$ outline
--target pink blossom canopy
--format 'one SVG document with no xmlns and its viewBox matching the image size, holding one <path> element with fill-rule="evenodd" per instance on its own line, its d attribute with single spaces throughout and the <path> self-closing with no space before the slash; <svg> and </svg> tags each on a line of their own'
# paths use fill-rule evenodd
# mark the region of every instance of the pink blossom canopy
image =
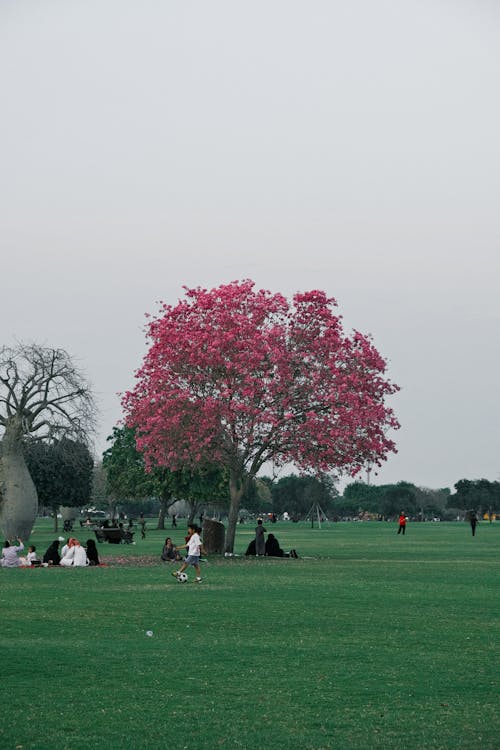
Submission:
<svg viewBox="0 0 500 750">
<path fill-rule="evenodd" d="M 219 462 L 253 475 L 271 458 L 277 465 L 292 462 L 302 470 L 355 472 L 368 462 L 377 464 L 396 448 L 386 432 L 400 427 L 392 411 L 384 401 L 399 388 L 385 377 L 386 364 L 368 337 L 356 331 L 349 336 L 344 333 L 335 300 L 316 290 L 295 295 L 291 304 L 281 295 L 262 290 L 255 291 L 253 282 L 246 280 L 211 289 L 186 289 L 185 298 L 174 307 L 163 303 L 159 315 L 151 319 L 147 328 L 151 346 L 138 373 L 135 388 L 123 397 L 128 426 L 136 427 L 139 448 L 149 462 L 175 469 L 184 463 Z"/>
</svg>

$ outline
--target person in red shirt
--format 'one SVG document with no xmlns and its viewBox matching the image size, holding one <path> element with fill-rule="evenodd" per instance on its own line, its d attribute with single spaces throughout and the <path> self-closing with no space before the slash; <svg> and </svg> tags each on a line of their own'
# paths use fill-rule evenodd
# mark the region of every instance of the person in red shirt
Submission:
<svg viewBox="0 0 500 750">
<path fill-rule="evenodd" d="M 403 533 L 401 534 L 405 535 L 406 525 L 406 517 L 404 511 L 402 511 L 399 517 L 399 523 L 398 534 Z"/>
</svg>

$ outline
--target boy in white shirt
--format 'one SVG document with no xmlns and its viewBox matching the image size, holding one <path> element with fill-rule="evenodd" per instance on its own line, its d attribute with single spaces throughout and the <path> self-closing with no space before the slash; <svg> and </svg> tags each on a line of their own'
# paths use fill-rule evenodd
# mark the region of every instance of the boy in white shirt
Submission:
<svg viewBox="0 0 500 750">
<path fill-rule="evenodd" d="M 186 544 L 175 548 L 177 550 L 187 548 L 188 553 L 180 569 L 172 573 L 175 578 L 189 566 L 194 566 L 197 575 L 195 579 L 196 584 L 202 581 L 201 576 L 201 572 L 199 563 L 201 554 L 202 542 L 199 533 L 200 529 L 194 524 L 188 525 L 189 538 Z"/>
</svg>

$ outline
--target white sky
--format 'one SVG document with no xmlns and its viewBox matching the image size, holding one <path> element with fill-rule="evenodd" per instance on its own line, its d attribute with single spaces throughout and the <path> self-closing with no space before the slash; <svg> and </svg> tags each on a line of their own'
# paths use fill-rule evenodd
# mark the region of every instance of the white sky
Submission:
<svg viewBox="0 0 500 750">
<path fill-rule="evenodd" d="M 336 297 L 347 327 L 371 333 L 402 393 L 391 401 L 403 425 L 397 436 L 399 455 L 391 457 L 374 481 L 395 482 L 403 479 L 428 487 L 452 486 L 460 477 L 499 479 L 500 259 L 500 7 L 492 0 L 210 0 L 0 0 L 0 241 L 1 245 L 0 344 L 20 339 L 65 348 L 85 367 L 102 404 L 98 450 L 121 414 L 117 393 L 130 387 L 145 350 L 144 313 L 156 311 L 159 299 L 173 303 L 182 296 L 182 286 L 214 286 L 236 279 L 253 278 L 258 286 L 287 294 L 317 287 Z"/>
</svg>

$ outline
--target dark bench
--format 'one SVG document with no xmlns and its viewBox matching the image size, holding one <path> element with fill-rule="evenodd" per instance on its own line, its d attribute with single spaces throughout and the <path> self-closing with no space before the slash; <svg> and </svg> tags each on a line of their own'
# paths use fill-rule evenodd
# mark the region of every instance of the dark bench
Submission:
<svg viewBox="0 0 500 750">
<path fill-rule="evenodd" d="M 129 544 L 133 542 L 133 537 L 134 533 L 125 529 L 115 528 L 101 528 L 99 529 L 94 529 L 94 531 L 96 538 L 99 543 L 106 542 L 114 544 Z"/>
</svg>

